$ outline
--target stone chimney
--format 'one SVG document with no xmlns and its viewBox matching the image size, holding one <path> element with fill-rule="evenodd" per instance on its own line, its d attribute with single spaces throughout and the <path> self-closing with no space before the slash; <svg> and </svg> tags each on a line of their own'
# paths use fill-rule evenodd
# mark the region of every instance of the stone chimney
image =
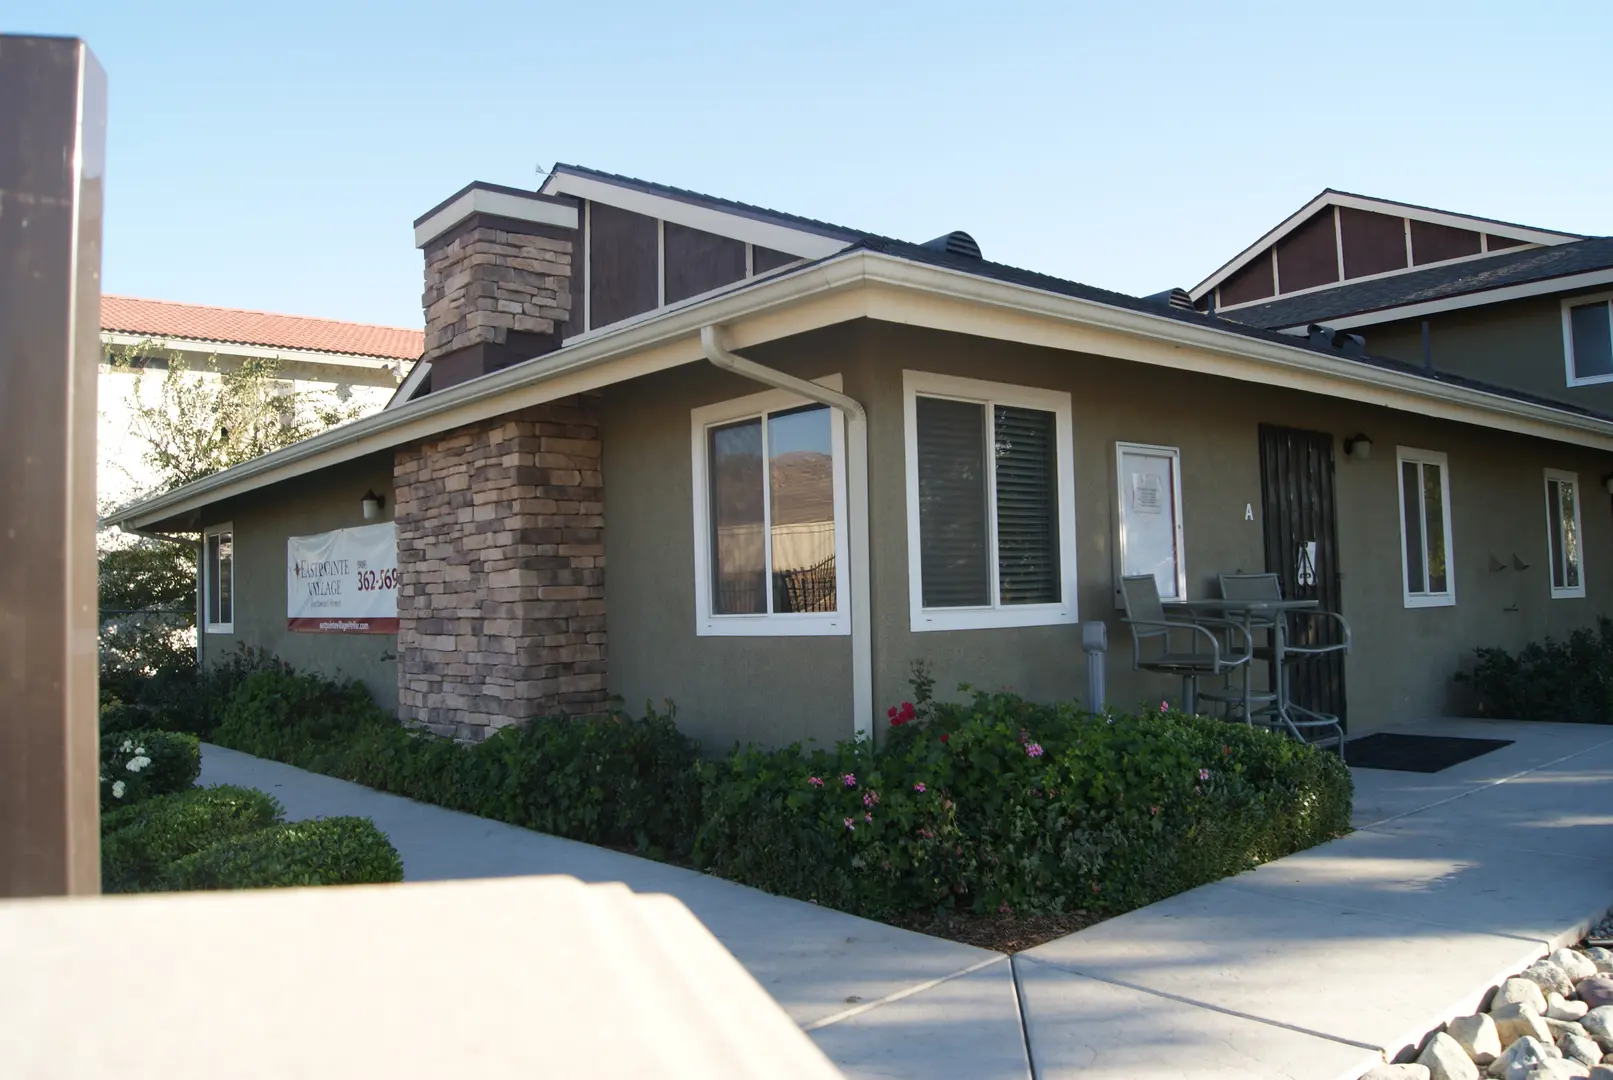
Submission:
<svg viewBox="0 0 1613 1080">
<path fill-rule="evenodd" d="M 571 200 L 477 182 L 454 195 L 415 221 L 415 242 L 424 252 L 425 359 L 431 363 L 430 387 L 433 392 L 558 348 L 571 320 L 574 242 L 578 231 L 578 210 Z"/>
</svg>

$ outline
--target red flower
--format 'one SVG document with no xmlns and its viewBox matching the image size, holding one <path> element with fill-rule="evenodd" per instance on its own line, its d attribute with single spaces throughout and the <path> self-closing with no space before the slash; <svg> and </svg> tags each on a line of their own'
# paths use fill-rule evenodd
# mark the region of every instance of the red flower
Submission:
<svg viewBox="0 0 1613 1080">
<path fill-rule="evenodd" d="M 900 707 L 892 707 L 886 712 L 892 726 L 900 726 L 913 721 L 916 717 L 915 708 L 911 702 L 903 702 Z"/>
<path fill-rule="evenodd" d="M 947 743 L 949 739 L 949 733 L 942 733 L 940 736 L 940 741 L 943 743 Z"/>
</svg>

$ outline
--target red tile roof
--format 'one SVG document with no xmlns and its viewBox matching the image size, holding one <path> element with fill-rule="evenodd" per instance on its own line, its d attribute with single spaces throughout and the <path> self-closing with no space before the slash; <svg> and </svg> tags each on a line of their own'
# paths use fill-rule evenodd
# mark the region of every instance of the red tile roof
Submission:
<svg viewBox="0 0 1613 1080">
<path fill-rule="evenodd" d="M 106 330 L 168 338 L 183 338 L 281 348 L 413 360 L 423 353 L 423 331 L 289 315 L 105 295 L 101 299 L 101 328 Z"/>
</svg>

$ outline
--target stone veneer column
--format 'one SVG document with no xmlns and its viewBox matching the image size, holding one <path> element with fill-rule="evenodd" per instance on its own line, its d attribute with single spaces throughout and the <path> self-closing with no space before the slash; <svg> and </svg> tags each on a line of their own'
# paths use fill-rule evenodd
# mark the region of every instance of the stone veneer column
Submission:
<svg viewBox="0 0 1613 1080">
<path fill-rule="evenodd" d="M 395 503 L 400 579 L 398 604 L 399 704 L 401 717 L 440 733 L 474 741 L 507 724 L 532 717 L 598 712 L 606 706 L 606 647 L 601 449 L 596 400 L 585 396 L 549 403 L 399 448 L 395 458 Z"/>
</svg>

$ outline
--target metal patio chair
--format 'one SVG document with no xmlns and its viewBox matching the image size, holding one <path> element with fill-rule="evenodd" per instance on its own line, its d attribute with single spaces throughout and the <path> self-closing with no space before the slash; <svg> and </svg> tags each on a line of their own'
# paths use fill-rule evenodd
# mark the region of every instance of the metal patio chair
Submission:
<svg viewBox="0 0 1613 1080">
<path fill-rule="evenodd" d="M 1249 615 L 1244 624 L 1251 633 L 1267 631 L 1268 645 L 1252 649 L 1254 656 L 1271 661 L 1273 665 L 1275 707 L 1269 711 L 1273 720 L 1301 740 L 1320 746 L 1337 746 L 1342 761 L 1344 755 L 1344 731 L 1339 717 L 1319 712 L 1294 703 L 1289 696 L 1288 664 L 1301 659 L 1337 651 L 1348 653 L 1351 642 L 1351 630 L 1346 620 L 1336 612 L 1316 608 Z M 1279 601 L 1283 599 L 1280 579 L 1275 573 L 1217 575 L 1223 599 L 1251 601 Z M 1320 642 L 1322 636 L 1321 623 L 1332 622 L 1338 629 L 1338 641 L 1330 644 L 1296 645 L 1291 643 L 1292 622 L 1301 619 L 1311 622 L 1309 639 Z M 1246 686 L 1251 673 L 1246 669 L 1243 675 Z M 1318 738 L 1312 734 L 1324 731 Z"/>
<path fill-rule="evenodd" d="M 1153 574 L 1122 576 L 1121 591 L 1125 614 L 1122 621 L 1130 627 L 1133 643 L 1134 669 L 1179 676 L 1182 680 L 1182 710 L 1192 715 L 1197 709 L 1198 679 L 1205 676 L 1224 677 L 1236 669 L 1247 666 L 1252 659 L 1251 642 L 1242 627 L 1222 620 L 1200 619 L 1188 620 L 1167 618 Z M 1229 640 L 1241 634 L 1245 647 L 1241 652 L 1223 642 L 1213 627 L 1228 632 Z M 1173 648 L 1173 634 L 1179 640 L 1185 636 L 1190 643 L 1186 649 Z"/>
</svg>

